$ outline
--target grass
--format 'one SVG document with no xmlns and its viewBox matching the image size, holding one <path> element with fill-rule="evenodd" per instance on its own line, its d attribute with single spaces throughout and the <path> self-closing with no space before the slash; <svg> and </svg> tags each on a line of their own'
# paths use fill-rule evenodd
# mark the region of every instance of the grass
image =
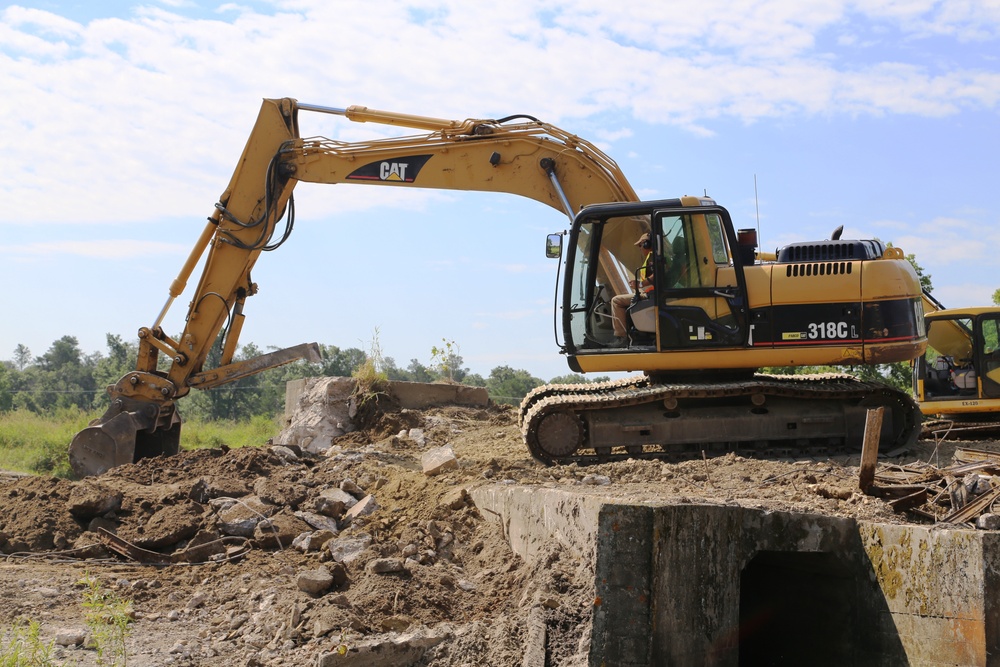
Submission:
<svg viewBox="0 0 1000 667">
<path fill-rule="evenodd" d="M 369 401 L 378 401 L 379 396 L 384 395 L 386 386 L 388 382 L 388 376 L 383 369 L 384 361 L 378 337 L 380 331 L 376 329 L 364 360 L 351 374 L 356 384 L 353 394 L 359 409 L 364 408 Z"/>
<path fill-rule="evenodd" d="M 227 420 L 207 421 L 194 420 L 185 422 L 182 427 L 181 445 L 183 450 L 192 449 L 217 448 L 224 444 L 233 448 L 264 445 L 271 438 L 276 436 L 282 428 L 281 418 L 276 417 L 256 416 L 247 421 L 236 422 Z"/>
<path fill-rule="evenodd" d="M 40 415 L 23 409 L 0 414 L 0 469 L 32 473 L 51 474 L 64 477 L 69 476 L 68 446 L 74 435 L 88 425 L 89 421 L 97 416 L 75 409 L 63 409 L 51 414 Z"/>
<path fill-rule="evenodd" d="M 49 414 L 38 414 L 21 410 L 0 414 L 0 470 L 5 470 L 68 477 L 73 476 L 68 461 L 68 447 L 73 437 L 101 414 L 72 409 L 66 409 Z M 215 448 L 224 444 L 230 447 L 261 446 L 281 430 L 280 419 L 257 416 L 245 422 L 187 420 L 182 426 L 181 444 L 183 449 Z"/>
</svg>

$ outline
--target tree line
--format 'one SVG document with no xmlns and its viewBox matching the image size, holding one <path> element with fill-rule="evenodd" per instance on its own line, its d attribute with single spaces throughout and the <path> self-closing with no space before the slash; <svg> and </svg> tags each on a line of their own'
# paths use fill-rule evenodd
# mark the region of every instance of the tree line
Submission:
<svg viewBox="0 0 1000 667">
<path fill-rule="evenodd" d="M 289 381 L 307 377 L 340 376 L 349 377 L 364 364 L 374 362 L 378 371 L 388 380 L 423 382 L 447 381 L 486 388 L 492 400 L 498 403 L 516 404 L 533 388 L 546 382 L 527 371 L 504 365 L 493 368 L 487 378 L 468 371 L 454 341 L 446 341 L 431 349 L 431 360 L 426 364 L 414 358 L 404 369 L 390 357 L 382 357 L 378 349 L 343 348 L 333 345 L 320 345 L 320 363 L 299 361 L 253 375 L 208 391 L 194 391 L 177 402 L 185 417 L 207 420 L 244 420 L 261 415 L 272 417 L 284 410 L 285 385 Z M 110 405 L 106 388 L 137 367 L 138 343 L 125 342 L 119 335 L 106 334 L 106 352 L 84 354 L 75 336 L 66 335 L 54 342 L 45 353 L 35 357 L 23 343 L 16 346 L 11 359 L 0 362 L 0 413 L 15 410 L 43 413 L 66 408 L 77 408 L 90 412 L 102 412 Z M 241 347 L 234 361 L 252 359 L 265 352 L 251 342 Z M 222 352 L 221 337 L 213 347 L 205 364 L 206 369 L 218 366 Z M 587 382 L 593 379 L 571 374 L 550 379 L 554 383 Z"/>
<path fill-rule="evenodd" d="M 207 420 L 245 420 L 257 416 L 273 417 L 284 410 L 285 383 L 296 379 L 321 376 L 351 376 L 366 363 L 374 363 L 378 371 L 388 380 L 422 382 L 450 381 L 485 388 L 495 403 L 517 404 L 531 389 L 546 383 L 526 370 L 503 365 L 493 368 L 487 377 L 468 371 L 456 342 L 443 339 L 441 346 L 433 346 L 428 364 L 412 358 L 406 367 L 399 366 L 393 358 L 381 356 L 376 337 L 370 351 L 320 344 L 321 362 L 300 361 L 266 371 L 208 391 L 194 391 L 177 402 L 185 417 Z M 23 344 L 16 347 L 10 360 L 0 361 L 0 412 L 23 410 L 39 413 L 68 408 L 102 412 L 110 404 L 106 388 L 135 368 L 139 344 L 123 341 L 119 335 L 106 334 L 106 353 L 85 354 L 80 348 L 76 337 L 67 335 L 54 342 L 44 354 L 36 356 Z M 904 390 L 910 388 L 910 363 L 901 363 L 851 367 L 849 371 L 865 380 L 881 381 Z M 831 367 L 762 368 L 766 372 L 789 374 L 839 370 Z M 576 373 L 550 379 L 548 383 L 576 383 L 607 380 L 605 376 L 590 379 Z M 906 257 L 914 267 L 922 286 L 928 293 L 933 290 L 931 279 L 911 254 Z M 235 361 L 255 358 L 265 352 L 251 342 L 239 349 Z M 205 367 L 218 367 L 222 352 L 221 336 L 210 352 Z M 999 288 L 993 295 L 994 303 L 1000 305 Z"/>
</svg>

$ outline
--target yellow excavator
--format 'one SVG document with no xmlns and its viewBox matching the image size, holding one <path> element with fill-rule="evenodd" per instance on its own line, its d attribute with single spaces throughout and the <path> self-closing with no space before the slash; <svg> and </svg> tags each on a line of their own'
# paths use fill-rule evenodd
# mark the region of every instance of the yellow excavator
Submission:
<svg viewBox="0 0 1000 667">
<path fill-rule="evenodd" d="M 925 354 L 914 360 L 913 377 L 913 392 L 925 417 L 923 431 L 939 435 L 972 438 L 1000 431 L 1000 306 L 947 308 L 929 294 L 924 293 L 924 305 L 928 342 Z"/>
<path fill-rule="evenodd" d="M 668 456 L 686 449 L 834 447 L 860 443 L 867 409 L 886 406 L 882 442 L 907 443 L 919 434 L 919 413 L 910 395 L 846 376 L 767 376 L 754 371 L 767 366 L 850 365 L 909 360 L 922 354 L 926 345 L 918 279 L 902 252 L 873 240 L 828 240 L 790 245 L 770 254 L 756 251 L 755 230 L 736 230 L 727 210 L 704 196 L 641 202 L 614 161 L 589 142 L 529 116 L 457 121 L 351 107 L 342 110 L 284 98 L 265 100 L 231 180 L 169 292 L 169 298 L 154 323 L 139 330 L 138 366 L 108 389 L 112 402 L 105 414 L 75 436 L 68 450 L 73 471 L 82 478 L 146 457 L 175 454 L 179 449 L 181 421 L 174 402 L 194 388 L 208 389 L 296 359 L 318 360 L 315 343 L 234 363 L 247 299 L 258 291 L 249 274 L 261 252 L 277 249 L 291 233 L 294 220 L 293 188 L 300 182 L 507 192 L 536 200 L 567 215 L 570 230 L 547 238 L 546 254 L 560 258 L 557 342 L 574 372 L 643 371 L 632 379 L 580 385 L 549 385 L 527 395 L 518 416 L 531 455 L 546 463 Z M 299 112 L 322 113 L 418 130 L 423 134 L 351 143 L 299 136 Z M 202 273 L 190 299 L 184 330 L 175 339 L 162 330 L 163 317 L 205 254 Z M 221 332 L 224 340 L 220 366 L 205 369 L 207 354 Z M 614 305 L 616 295 L 627 295 L 624 313 Z M 644 289 L 632 290 L 639 269 Z M 170 361 L 167 370 L 160 370 L 160 354 Z"/>
</svg>

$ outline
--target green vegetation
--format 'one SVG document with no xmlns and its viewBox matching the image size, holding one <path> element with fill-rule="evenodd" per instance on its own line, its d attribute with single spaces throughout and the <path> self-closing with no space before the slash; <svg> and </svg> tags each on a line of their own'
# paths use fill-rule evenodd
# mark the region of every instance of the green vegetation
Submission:
<svg viewBox="0 0 1000 667">
<path fill-rule="evenodd" d="M 89 633 L 89 646 L 97 652 L 97 665 L 107 665 L 113 667 L 127 667 L 127 654 L 125 642 L 129 635 L 134 617 L 131 600 L 122 598 L 115 593 L 104 588 L 96 578 L 86 575 L 77 584 L 83 588 L 84 619 Z M 54 642 L 43 643 L 40 638 L 40 624 L 35 620 L 15 622 L 7 631 L 0 633 L 0 667 L 62 667 L 67 664 L 56 662 L 53 656 Z"/>
<path fill-rule="evenodd" d="M 54 661 L 52 657 L 54 642 L 42 643 L 40 639 L 40 624 L 36 621 L 15 623 L 8 631 L 0 635 L 0 667 L 46 667 L 58 665 Z"/>
<path fill-rule="evenodd" d="M 84 587 L 83 596 L 83 605 L 85 609 L 85 618 L 94 648 L 97 653 L 97 664 L 127 667 L 127 653 L 125 643 L 129 635 L 134 617 L 132 600 L 122 598 L 115 593 L 104 588 L 96 578 L 86 575 L 77 583 Z"/>
<path fill-rule="evenodd" d="M 378 331 L 376 330 L 370 345 L 369 353 L 365 355 L 363 360 L 352 370 L 351 375 L 356 383 L 353 395 L 357 401 L 358 407 L 363 407 L 371 401 L 377 402 L 379 396 L 384 395 L 388 379 L 387 373 L 383 370 L 384 362 L 378 338 Z"/>
<path fill-rule="evenodd" d="M 75 434 L 87 426 L 90 420 L 100 416 L 100 411 L 87 413 L 79 409 L 64 408 L 47 413 L 35 413 L 21 409 L 0 414 L 0 469 L 5 470 L 69 477 L 71 472 L 68 460 L 68 445 Z M 240 421 L 194 419 L 185 421 L 183 427 L 183 445 L 185 449 L 217 448 L 224 444 L 230 447 L 260 446 L 276 435 L 282 428 L 279 416 L 256 415 Z"/>
<path fill-rule="evenodd" d="M 0 413 L 0 469 L 68 476 L 70 472 L 67 454 L 67 447 L 73 436 L 88 425 L 89 421 L 99 415 L 85 412 L 79 408 L 55 408 L 48 412 L 38 413 L 23 409 Z"/>
<path fill-rule="evenodd" d="M 321 345 L 319 363 L 301 361 L 272 369 L 208 391 L 194 391 L 177 401 L 184 422 L 181 445 L 185 449 L 263 445 L 282 429 L 286 382 L 312 376 L 354 377 L 358 382 L 360 403 L 381 394 L 384 381 L 451 382 L 486 388 L 494 402 L 516 405 L 529 390 L 545 382 L 526 371 L 505 366 L 495 367 L 487 378 L 468 372 L 455 341 L 442 338 L 442 345 L 432 347 L 428 366 L 413 358 L 405 369 L 381 353 L 377 329 L 369 350 Z M 0 469 L 69 477 L 68 446 L 74 435 L 104 413 L 110 402 L 105 388 L 135 368 L 138 346 L 109 334 L 106 338 L 108 353 L 83 354 L 75 337 L 65 336 L 54 342 L 45 354 L 35 357 L 25 345 L 18 345 L 9 361 L 0 361 Z M 264 352 L 251 342 L 239 349 L 234 361 L 252 359 Z M 205 368 L 218 367 L 222 352 L 221 338 L 209 353 Z M 554 379 L 558 381 L 587 382 L 583 376 L 573 375 Z"/>
</svg>

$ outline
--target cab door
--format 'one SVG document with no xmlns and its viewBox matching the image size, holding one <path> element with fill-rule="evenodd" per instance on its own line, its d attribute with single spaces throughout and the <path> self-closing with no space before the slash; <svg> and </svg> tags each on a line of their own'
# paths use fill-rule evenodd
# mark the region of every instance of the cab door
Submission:
<svg viewBox="0 0 1000 667">
<path fill-rule="evenodd" d="M 745 346 L 748 338 L 746 285 L 740 255 L 729 250 L 737 245 L 728 211 L 720 207 L 699 207 L 695 209 L 681 207 L 656 211 L 653 229 L 659 233 L 657 252 L 658 256 L 655 296 L 658 309 L 658 346 L 662 351 Z"/>
<path fill-rule="evenodd" d="M 980 377 L 982 389 L 982 397 L 987 398 L 1000 398 L 1000 313 L 990 313 L 980 316 L 977 323 L 979 340 L 978 351 L 980 358 Z"/>
</svg>

